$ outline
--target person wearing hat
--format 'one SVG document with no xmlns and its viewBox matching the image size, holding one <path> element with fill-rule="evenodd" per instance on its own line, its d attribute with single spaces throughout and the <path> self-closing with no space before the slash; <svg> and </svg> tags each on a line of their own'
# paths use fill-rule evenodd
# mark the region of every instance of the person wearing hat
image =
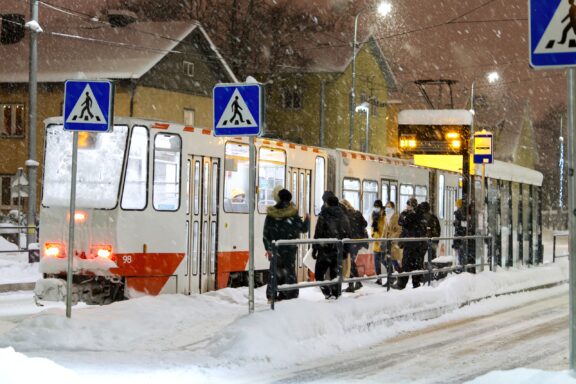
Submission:
<svg viewBox="0 0 576 384">
<path fill-rule="evenodd" d="M 407 202 L 405 210 L 400 215 L 398 222 L 402 229 L 400 236 L 402 238 L 415 238 L 425 236 L 425 232 L 422 230 L 420 213 L 416 210 L 418 203 L 417 199 L 412 197 Z M 421 261 L 421 251 L 422 247 L 426 247 L 426 242 L 405 241 L 401 243 L 403 249 L 402 268 L 405 273 L 424 268 Z M 404 289 L 408 282 L 409 276 L 398 277 L 397 283 L 392 287 L 396 289 Z M 412 282 L 414 288 L 420 287 L 421 275 L 413 275 Z"/>
<path fill-rule="evenodd" d="M 308 213 L 303 221 L 298 214 L 298 210 L 295 205 L 291 202 L 292 198 L 291 192 L 282 188 L 276 188 L 273 196 L 276 202 L 276 205 L 268 207 L 263 232 L 263 240 L 267 255 L 270 261 L 272 256 L 272 242 L 276 240 L 287 239 L 298 239 L 302 233 L 308 233 L 310 224 L 310 217 Z M 277 285 L 297 283 L 295 262 L 297 250 L 297 246 L 282 246 L 277 248 L 276 273 Z M 276 301 L 297 298 L 299 294 L 299 290 L 291 290 L 277 293 Z M 271 285 L 268 284 L 266 292 L 268 300 L 272 300 L 272 292 Z M 270 276 L 273 274 L 271 262 L 270 267 Z"/>
</svg>

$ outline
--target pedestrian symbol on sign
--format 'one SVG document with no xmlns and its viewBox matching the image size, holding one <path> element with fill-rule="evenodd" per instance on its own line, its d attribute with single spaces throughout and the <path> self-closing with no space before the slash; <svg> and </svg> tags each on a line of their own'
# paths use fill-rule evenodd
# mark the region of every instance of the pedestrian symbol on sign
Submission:
<svg viewBox="0 0 576 384">
<path fill-rule="evenodd" d="M 227 127 L 234 128 L 240 128 L 253 127 L 257 126 L 253 117 L 246 103 L 237 88 L 232 95 L 216 127 L 221 128 Z"/>
<path fill-rule="evenodd" d="M 106 123 L 106 120 L 97 102 L 94 102 L 95 98 L 92 90 L 88 83 L 76 102 L 72 111 L 69 115 L 67 122 L 80 122 L 90 124 L 99 124 Z"/>
<path fill-rule="evenodd" d="M 576 9 L 575 0 L 561 0 L 558 5 L 536 48 L 534 53 L 538 54 L 553 53 L 563 53 L 576 52 Z M 571 31 L 574 33 L 569 37 Z"/>
</svg>

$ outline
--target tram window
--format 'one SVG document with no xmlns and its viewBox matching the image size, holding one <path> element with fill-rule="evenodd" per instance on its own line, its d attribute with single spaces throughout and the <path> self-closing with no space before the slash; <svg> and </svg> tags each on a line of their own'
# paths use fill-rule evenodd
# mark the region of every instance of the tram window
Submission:
<svg viewBox="0 0 576 384">
<path fill-rule="evenodd" d="M 415 196 L 419 204 L 420 203 L 426 201 L 427 201 L 427 187 L 425 186 L 420 185 L 416 185 L 415 190 Z"/>
<path fill-rule="evenodd" d="M 76 195 L 76 207 L 81 208 L 111 209 L 116 207 L 118 202 L 120 185 L 128 135 L 128 127 L 124 125 L 115 125 L 111 132 L 101 133 L 86 133 L 83 137 L 85 144 L 79 145 L 78 151 Z M 44 168 L 43 197 L 42 202 L 44 206 L 68 206 L 70 198 L 70 189 L 72 154 L 72 132 L 64 131 L 62 125 L 50 125 L 46 131 L 46 144 Z"/>
<path fill-rule="evenodd" d="M 219 171 L 219 167 L 217 162 L 213 162 L 212 165 L 212 204 L 211 202 L 212 208 L 212 215 L 216 215 L 218 212 L 218 187 Z"/>
<path fill-rule="evenodd" d="M 194 215 L 198 215 L 200 211 L 200 172 L 201 174 L 200 166 L 200 162 L 199 160 L 195 160 L 194 165 L 194 184 L 193 188 L 194 210 Z"/>
<path fill-rule="evenodd" d="M 401 211 L 405 209 L 408 201 L 411 197 L 414 197 L 414 186 L 412 185 L 404 184 L 400 184 L 400 200 L 399 211 Z"/>
<path fill-rule="evenodd" d="M 204 162 L 203 173 L 203 179 L 202 183 L 203 187 L 203 194 L 202 192 L 203 198 L 202 209 L 203 215 L 208 215 L 209 213 L 208 208 L 209 196 L 209 177 L 210 163 L 207 161 Z"/>
<path fill-rule="evenodd" d="M 144 127 L 136 126 L 133 129 L 130 141 L 129 152 L 124 183 L 124 187 L 121 204 L 122 209 L 131 210 L 141 210 L 145 208 L 147 204 L 147 187 L 148 165 L 148 130 Z"/>
<path fill-rule="evenodd" d="M 371 213 L 373 209 L 374 201 L 378 199 L 378 182 L 371 180 L 364 180 L 362 184 L 362 208 L 363 214 L 365 218 L 370 218 Z"/>
<path fill-rule="evenodd" d="M 285 183 L 286 167 L 286 154 L 283 150 L 261 147 L 259 151 L 258 166 L 258 212 L 262 213 L 266 213 L 267 207 L 276 204 L 276 203 L 273 197 L 273 191 L 276 186 L 279 185 L 284 187 Z"/>
<path fill-rule="evenodd" d="M 180 136 L 171 134 L 156 134 L 154 142 L 154 174 L 153 205 L 156 210 L 163 211 L 174 211 L 178 210 L 180 201 L 180 169 L 181 147 L 181 140 Z"/>
<path fill-rule="evenodd" d="M 391 201 L 395 203 L 393 204 L 397 204 L 397 184 L 395 181 L 395 183 L 390 185 L 390 194 L 389 201 Z"/>
<path fill-rule="evenodd" d="M 389 181 L 385 180 L 382 180 L 381 183 L 381 199 L 384 204 L 385 204 L 389 201 L 390 197 L 389 188 L 390 188 Z"/>
<path fill-rule="evenodd" d="M 359 210 L 360 208 L 360 180 L 351 178 L 343 178 L 343 198 L 350 202 L 354 209 Z"/>
<path fill-rule="evenodd" d="M 246 197 L 249 185 L 249 145 L 232 142 L 227 142 L 225 148 L 225 161 L 224 184 L 224 211 L 230 213 L 248 213 L 248 202 Z"/>
<path fill-rule="evenodd" d="M 438 205 L 439 209 L 438 210 L 438 214 L 441 219 L 445 218 L 445 176 L 443 175 L 439 175 L 438 180 Z"/>
<path fill-rule="evenodd" d="M 315 169 L 314 202 L 314 212 L 317 216 L 320 212 L 323 204 L 322 196 L 324 192 L 325 184 L 325 159 L 322 157 L 316 157 L 315 165 Z"/>
</svg>

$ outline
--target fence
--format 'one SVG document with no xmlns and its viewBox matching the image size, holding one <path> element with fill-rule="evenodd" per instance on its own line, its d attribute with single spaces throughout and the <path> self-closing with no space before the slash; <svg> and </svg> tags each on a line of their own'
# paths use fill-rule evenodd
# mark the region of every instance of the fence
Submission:
<svg viewBox="0 0 576 384">
<path fill-rule="evenodd" d="M 39 249 L 36 243 L 26 244 L 26 248 L 22 248 L 20 241 L 20 236 L 27 236 L 27 234 L 35 234 L 37 239 L 38 231 L 38 227 L 34 226 L 0 226 L 0 236 L 5 235 L 16 235 L 18 243 L 18 250 L 0 250 L 0 254 L 8 253 L 12 254 L 17 253 L 27 253 L 29 263 L 38 262 L 40 258 Z"/>
<path fill-rule="evenodd" d="M 479 267 L 489 266 L 490 270 L 494 270 L 494 240 L 492 236 L 484 235 L 475 235 L 473 236 L 420 238 L 390 238 L 368 239 L 311 239 L 279 240 L 273 241 L 270 278 L 271 292 L 271 309 L 275 308 L 276 293 L 304 288 L 328 286 L 387 278 L 386 287 L 389 292 L 392 278 L 406 277 L 420 275 L 428 275 L 429 286 L 435 274 L 454 272 L 458 272 Z M 393 273 L 390 252 L 384 252 L 387 266 L 385 274 L 350 278 L 345 279 L 342 273 L 343 253 L 346 244 L 361 244 L 379 242 L 385 246 L 392 242 L 418 242 L 427 244 L 427 269 L 408 272 Z M 305 244 L 314 245 L 333 244 L 337 245 L 337 256 L 338 276 L 332 280 L 328 280 L 291 284 L 277 285 L 277 267 L 278 247 L 303 245 Z M 433 268 L 430 258 L 434 242 L 444 240 L 463 240 L 466 248 L 470 247 L 468 243 L 473 240 L 475 246 L 477 239 L 483 239 L 488 243 L 481 255 L 481 263 L 459 264 L 449 267 Z M 488 263 L 484 263 L 484 253 L 488 254 Z M 466 254 L 465 261 L 469 260 Z"/>
<path fill-rule="evenodd" d="M 568 237 L 570 232 L 566 231 L 560 231 L 558 232 L 554 232 L 553 235 L 553 262 L 555 262 L 555 259 L 559 257 L 567 257 L 570 255 L 568 254 L 556 255 L 556 251 L 557 239 L 559 237 Z"/>
</svg>

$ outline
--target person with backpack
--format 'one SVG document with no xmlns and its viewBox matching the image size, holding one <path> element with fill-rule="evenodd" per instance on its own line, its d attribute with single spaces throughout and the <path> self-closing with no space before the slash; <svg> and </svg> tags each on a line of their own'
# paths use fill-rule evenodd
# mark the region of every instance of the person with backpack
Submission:
<svg viewBox="0 0 576 384">
<path fill-rule="evenodd" d="M 422 227 L 421 218 L 421 213 L 417 210 L 418 204 L 417 199 L 413 197 L 407 201 L 406 209 L 400 215 L 399 220 L 399 224 L 402 228 L 400 238 L 415 238 L 422 237 L 426 234 Z M 405 241 L 400 243 L 403 249 L 402 267 L 403 272 L 411 272 L 423 268 L 422 249 L 426 248 L 426 242 L 412 241 Z M 398 277 L 398 282 L 391 287 L 395 289 L 404 289 L 408 282 L 409 276 Z M 419 287 L 422 279 L 421 275 L 413 275 L 412 280 L 413 288 Z"/>
<path fill-rule="evenodd" d="M 423 224 L 426 229 L 426 233 L 425 237 L 431 238 L 434 237 L 440 237 L 441 233 L 441 229 L 440 224 L 438 217 L 431 212 L 431 208 L 429 203 L 425 201 L 421 203 L 418 207 L 421 213 L 422 219 Z M 430 262 L 436 258 L 437 248 L 440 241 L 436 240 L 431 243 L 430 253 L 428 256 L 428 262 Z"/>
<path fill-rule="evenodd" d="M 314 235 L 314 239 L 333 238 L 342 239 L 351 237 L 350 225 L 346 215 L 339 205 L 338 198 L 330 191 L 324 193 L 323 198 L 325 202 L 318 217 Z M 313 244 L 313 258 L 316 259 L 315 274 L 316 281 L 324 281 L 328 274 L 328 280 L 332 280 L 338 277 L 339 270 L 338 261 L 338 244 Z M 337 298 L 341 295 L 341 285 L 338 283 L 327 286 L 322 286 L 321 289 L 326 299 Z"/>
<path fill-rule="evenodd" d="M 263 232 L 263 240 L 268 258 L 271 259 L 272 255 L 272 242 L 276 240 L 291 239 L 298 239 L 301 234 L 309 231 L 310 221 L 310 217 L 308 213 L 303 221 L 298 214 L 298 210 L 292 202 L 292 193 L 285 189 L 281 189 L 278 191 L 274 190 L 273 196 L 277 204 L 273 206 L 268 207 Z M 298 247 L 294 245 L 277 247 L 276 272 L 277 285 L 288 284 L 293 284 L 297 283 L 295 259 Z M 276 301 L 298 298 L 299 290 L 293 290 L 277 293 Z M 266 290 L 267 299 L 272 300 L 272 287 L 269 283 Z M 272 262 L 270 265 L 270 276 L 272 276 Z"/>
<path fill-rule="evenodd" d="M 360 211 L 354 209 L 350 202 L 344 199 L 342 199 L 340 203 L 346 214 L 347 214 L 350 225 L 351 237 L 353 239 L 368 239 L 367 227 L 367 223 Z M 360 243 L 356 244 L 349 244 L 348 252 L 349 258 L 348 262 L 351 267 L 343 274 L 346 278 L 351 277 L 359 277 L 355 261 L 358 253 L 361 248 L 368 248 L 369 244 L 367 243 Z M 349 283 L 348 288 L 346 288 L 346 292 L 353 292 L 363 287 L 362 282 L 357 282 L 355 283 Z"/>
</svg>

